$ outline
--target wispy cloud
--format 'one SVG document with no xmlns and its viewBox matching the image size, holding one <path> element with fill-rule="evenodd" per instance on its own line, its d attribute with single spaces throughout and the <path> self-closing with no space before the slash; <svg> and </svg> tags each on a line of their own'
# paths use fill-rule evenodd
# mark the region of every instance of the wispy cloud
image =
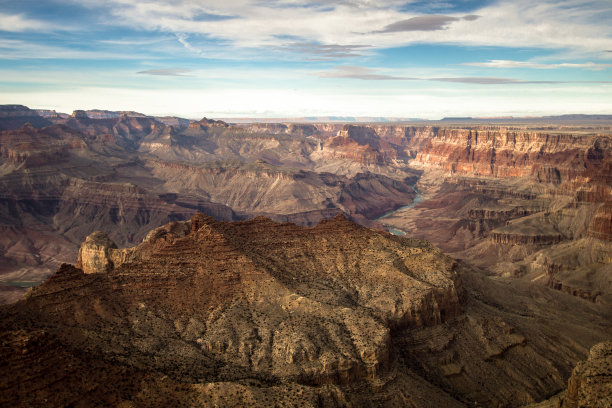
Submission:
<svg viewBox="0 0 612 408">
<path fill-rule="evenodd" d="M 162 76 L 186 76 L 187 73 L 191 72 L 191 70 L 182 68 L 166 68 L 164 69 L 152 69 L 136 72 L 139 74 L 153 75 Z"/>
<path fill-rule="evenodd" d="M 359 66 L 336 66 L 332 70 L 313 73 L 313 75 L 323 78 L 346 78 L 366 80 L 412 80 L 416 78 L 410 78 L 410 77 L 382 74 L 373 69 Z"/>
<path fill-rule="evenodd" d="M 14 15 L 0 13 L 0 31 L 14 32 L 37 31 L 49 31 L 57 28 L 57 27 L 47 22 L 28 18 L 21 14 L 12 14 Z"/>
<path fill-rule="evenodd" d="M 173 42 L 176 38 L 174 37 L 165 36 L 160 38 L 145 38 L 127 39 L 105 40 L 99 40 L 100 43 L 107 44 L 123 46 L 128 46 L 135 45 L 139 46 L 144 45 L 149 45 L 158 43 L 172 40 Z"/>
<path fill-rule="evenodd" d="M 188 50 L 198 55 L 203 56 L 204 52 L 200 49 L 191 45 L 187 40 L 189 37 L 185 34 L 181 33 L 177 33 L 176 36 L 177 40 Z"/>
<path fill-rule="evenodd" d="M 377 31 L 373 31 L 373 33 L 390 33 L 414 31 L 430 31 L 447 30 L 450 23 L 462 20 L 473 21 L 481 17 L 477 15 L 468 15 L 461 18 L 445 15 L 423 15 L 404 20 L 399 21 L 388 25 L 381 30 Z"/>
<path fill-rule="evenodd" d="M 131 0 L 112 0 L 102 3 L 92 0 L 78 0 L 110 14 L 112 23 L 158 32 L 183 33 L 187 35 L 202 35 L 214 41 L 223 40 L 226 54 L 235 54 L 237 49 L 288 47 L 287 36 L 305 39 L 304 43 L 327 44 L 368 44 L 375 48 L 399 47 L 417 43 L 470 45 L 508 47 L 535 47 L 551 49 L 577 50 L 594 53 L 612 49 L 612 27 L 604 17 L 609 11 L 609 0 L 544 0 L 536 2 L 529 0 L 503 0 L 487 3 L 470 14 L 427 14 L 414 15 L 406 1 L 359 0 L 334 2 L 332 7 L 319 0 L 285 1 L 214 0 L 203 2 L 188 0 L 152 0 L 145 2 L 135 2 Z"/>
<path fill-rule="evenodd" d="M 307 54 L 311 56 L 310 60 L 331 60 L 347 58 L 358 57 L 363 55 L 362 51 L 370 47 L 367 45 L 352 45 L 330 44 L 304 43 L 294 42 L 278 48 L 285 51 L 290 51 Z"/>
<path fill-rule="evenodd" d="M 40 44 L 28 41 L 4 39 L 0 39 L 0 58 L 11 60 L 26 59 L 40 59 L 75 60 L 79 59 L 100 60 L 141 60 L 145 58 L 150 59 L 156 59 L 156 57 L 149 54 L 139 53 L 130 53 L 112 52 L 97 50 L 80 50 L 62 46 L 57 46 L 44 44 Z"/>
<path fill-rule="evenodd" d="M 562 81 L 535 81 L 510 78 L 488 77 L 414 77 L 398 75 L 391 75 L 383 73 L 375 69 L 359 66 L 337 66 L 327 71 L 314 72 L 312 75 L 322 78 L 339 78 L 369 80 L 397 80 L 428 81 L 458 83 L 481 85 L 503 85 L 526 84 L 550 84 L 569 83 Z M 571 81 L 574 82 L 585 82 L 583 81 Z"/>
<path fill-rule="evenodd" d="M 446 78 L 428 78 L 429 81 L 445 82 L 462 83 L 469 84 L 492 85 L 498 85 L 502 84 L 506 85 L 511 84 L 552 84 L 565 83 L 558 81 L 526 81 L 517 79 L 509 78 L 483 77 L 450 77 Z"/>
<path fill-rule="evenodd" d="M 493 68 L 523 68 L 546 69 L 571 68 L 581 68 L 596 71 L 603 70 L 612 67 L 612 64 L 603 64 L 590 62 L 582 63 L 561 63 L 547 64 L 524 61 L 502 60 L 491 60 L 487 62 L 479 62 L 465 63 L 461 65 L 471 66 Z"/>
<path fill-rule="evenodd" d="M 482 77 L 450 77 L 446 78 L 426 78 L 430 81 L 460 83 L 486 85 L 497 85 L 530 84 L 610 84 L 612 81 L 585 81 L 577 80 L 557 81 L 535 80 L 525 80 L 510 78 Z"/>
</svg>

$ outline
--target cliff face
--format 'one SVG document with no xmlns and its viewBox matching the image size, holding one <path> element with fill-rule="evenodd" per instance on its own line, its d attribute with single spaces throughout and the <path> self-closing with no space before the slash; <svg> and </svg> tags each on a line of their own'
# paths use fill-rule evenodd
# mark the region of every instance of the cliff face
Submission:
<svg viewBox="0 0 612 408">
<path fill-rule="evenodd" d="M 588 234 L 596 238 L 607 241 L 612 241 L 612 202 L 608 202 L 598 208 L 589 225 Z"/>
<path fill-rule="evenodd" d="M 76 132 L 72 129 L 67 127 L 47 127 L 42 132 L 29 123 L 17 130 L 0 132 L 0 156 L 1 160 L 16 165 L 24 163 L 30 166 L 39 166 L 47 164 L 54 164 L 58 162 L 65 161 L 68 150 L 77 149 L 83 149 L 87 147 L 86 141 Z"/>
<path fill-rule="evenodd" d="M 51 122 L 38 114 L 35 110 L 32 110 L 25 106 L 21 105 L 0 105 L 0 130 L 12 130 L 17 129 L 28 123 L 34 126 L 39 127 L 47 126 L 51 124 Z"/>
<path fill-rule="evenodd" d="M 346 125 L 336 136 L 327 140 L 323 146 L 323 153 L 335 159 L 345 159 L 366 165 L 382 164 L 395 158 L 396 154 L 391 145 L 380 138 L 374 129 L 368 127 L 358 126 Z"/>
<path fill-rule="evenodd" d="M 557 184 L 583 176 L 597 166 L 601 160 L 602 145 L 608 146 L 609 140 L 599 143 L 595 137 L 566 134 L 555 134 L 508 130 L 504 128 L 490 129 L 457 129 L 441 128 L 435 131 L 428 145 L 419 151 L 416 157 L 416 162 L 439 167 L 457 174 L 499 177 L 522 177 L 531 176 L 542 182 Z"/>
<path fill-rule="evenodd" d="M 564 408 L 589 407 L 603 407 L 612 405 L 612 342 L 608 341 L 596 345 L 592 347 L 587 360 L 579 363 L 575 368 L 569 381 L 566 395 L 562 407 Z"/>
</svg>

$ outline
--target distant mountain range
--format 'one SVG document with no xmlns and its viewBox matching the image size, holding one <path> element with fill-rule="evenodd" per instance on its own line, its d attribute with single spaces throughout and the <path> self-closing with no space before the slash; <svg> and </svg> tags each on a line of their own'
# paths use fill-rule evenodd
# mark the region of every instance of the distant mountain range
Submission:
<svg viewBox="0 0 612 408">
<path fill-rule="evenodd" d="M 245 117 L 217 118 L 223 121 L 236 124 L 261 123 L 415 123 L 433 123 L 442 122 L 446 124 L 451 123 L 478 123 L 513 124 L 527 123 L 568 124 L 566 123 L 582 124 L 587 123 L 612 125 L 612 115 L 566 114 L 561 115 L 513 117 L 509 116 L 487 117 L 445 117 L 439 120 L 413 117 L 355 116 L 320 116 L 260 118 L 256 117 Z M 133 111 L 114 111 L 98 109 L 84 110 L 76 110 L 71 114 L 63 113 L 48 109 L 31 109 L 22 105 L 0 105 L 0 119 L 14 116 L 44 118 L 66 118 L 78 116 L 94 119 L 115 119 L 122 116 L 133 117 L 151 117 L 165 124 L 185 126 L 197 120 L 172 116 L 160 116 L 148 115 Z M 39 123 L 33 123 L 36 127 Z M 34 120 L 40 122 L 39 118 Z"/>
</svg>

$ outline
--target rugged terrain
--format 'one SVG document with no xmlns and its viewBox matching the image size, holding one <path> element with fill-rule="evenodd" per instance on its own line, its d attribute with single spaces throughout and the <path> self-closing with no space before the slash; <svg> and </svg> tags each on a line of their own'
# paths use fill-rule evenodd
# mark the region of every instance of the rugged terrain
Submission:
<svg viewBox="0 0 612 408">
<path fill-rule="evenodd" d="M 603 307 L 547 288 L 493 280 L 446 256 L 425 241 L 402 238 L 358 226 L 340 215 L 309 228 L 259 217 L 246 222 L 226 223 L 198 214 L 189 222 L 174 222 L 154 230 L 136 247 L 120 249 L 103 232 L 94 233 L 82 244 L 77 267 L 64 264 L 45 284 L 31 290 L 23 301 L 0 309 L 2 369 L 1 404 L 14 406 L 49 405 L 195 406 L 214 403 L 226 406 L 312 405 L 337 406 L 516 406 L 541 400 L 562 391 L 574 366 L 593 343 L 609 338 L 611 325 Z"/>
<path fill-rule="evenodd" d="M 71 115 L 5 104 L 0 110 L 0 301 L 14 304 L 1 309 L 3 371 L 20 374 L 0 382 L 3 405 L 93 405 L 152 406 L 186 405 L 465 406 L 573 406 L 606 404 L 606 355 L 599 346 L 586 364 L 591 346 L 611 339 L 612 281 L 612 127 L 607 122 L 453 123 L 374 124 L 272 123 L 230 124 L 218 120 L 151 117 L 134 112 L 76 111 Z"/>
<path fill-rule="evenodd" d="M 198 210 L 222 220 L 239 220 L 262 214 L 276 220 L 309 225 L 343 212 L 353 219 L 365 223 L 411 200 L 416 195 L 411 186 L 417 180 L 416 172 L 409 171 L 369 172 L 367 165 L 342 158 L 336 160 L 347 170 L 332 173 L 318 170 L 322 165 L 309 157 L 322 143 L 313 137 L 255 133 L 256 129 L 237 129 L 219 121 L 203 120 L 178 129 L 143 115 L 130 116 L 126 113 L 115 115 L 77 111 L 71 116 L 47 115 L 31 122 L 48 126 L 38 128 L 28 122 L 36 112 L 12 106 L 5 110 L 4 126 L 15 129 L 0 131 L 1 182 L 0 205 L 2 237 L 0 241 L 0 280 L 11 284 L 3 286 L 2 297 L 14 300 L 24 283 L 41 281 L 63 262 L 74 262 L 79 242 L 95 229 L 105 229 L 121 245 L 137 243 L 152 228 L 173 220 L 186 220 Z"/>
<path fill-rule="evenodd" d="M 198 210 L 222 220 L 240 220 L 259 215 L 309 226 L 341 212 L 363 225 L 391 228 L 395 231 L 430 240 L 445 251 L 500 275 L 534 281 L 594 301 L 611 302 L 610 257 L 612 237 L 612 145 L 609 128 L 602 125 L 554 126 L 419 125 L 267 124 L 261 123 L 234 125 L 205 118 L 199 121 L 149 117 L 134 112 L 76 111 L 70 116 L 47 111 L 41 116 L 25 107 L 10 105 L 3 107 L 0 126 L 8 129 L 1 134 L 3 200 L 2 281 L 14 283 L 3 287 L 3 297 L 15 299 L 24 284 L 41 281 L 62 263 L 74 261 L 78 245 L 91 231 L 104 227 L 119 245 L 136 244 L 149 229 L 172 220 L 185 220 Z M 417 202 L 376 222 L 379 216 L 409 204 L 418 196 Z"/>
<path fill-rule="evenodd" d="M 412 235 L 431 240 L 453 256 L 468 260 L 497 274 L 536 281 L 590 300 L 611 304 L 612 272 L 610 268 L 612 233 L 609 208 L 612 202 L 612 139 L 607 135 L 561 131 L 556 134 L 499 129 L 432 129 L 427 143 L 422 145 L 411 164 L 424 172 L 417 185 L 425 199 L 417 206 L 406 211 L 399 211 L 384 219 L 385 223 Z"/>
</svg>

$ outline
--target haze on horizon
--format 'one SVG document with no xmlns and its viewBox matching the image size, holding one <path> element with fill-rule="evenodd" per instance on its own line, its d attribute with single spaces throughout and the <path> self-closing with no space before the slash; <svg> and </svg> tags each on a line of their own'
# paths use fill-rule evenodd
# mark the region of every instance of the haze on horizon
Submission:
<svg viewBox="0 0 612 408">
<path fill-rule="evenodd" d="M 148 114 L 169 114 L 187 117 L 250 117 L 369 116 L 437 118 L 448 116 L 534 116 L 570 113 L 612 114 L 612 6 L 608 0 L 568 0 L 556 1 L 502 0 L 408 1 L 356 0 L 336 1 L 302 0 L 261 1 L 127 0 L 73 0 L 23 1 L 0 0 L 0 104 L 16 103 L 66 112 L 78 109 L 134 110 Z"/>
</svg>

